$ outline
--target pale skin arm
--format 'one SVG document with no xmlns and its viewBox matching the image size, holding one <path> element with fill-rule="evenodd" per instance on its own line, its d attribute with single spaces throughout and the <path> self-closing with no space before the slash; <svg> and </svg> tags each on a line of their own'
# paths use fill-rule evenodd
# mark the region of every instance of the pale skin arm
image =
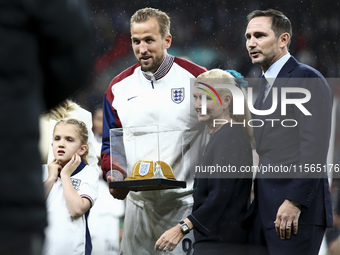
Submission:
<svg viewBox="0 0 340 255">
<path fill-rule="evenodd" d="M 281 239 L 288 239 L 291 237 L 292 229 L 293 227 L 293 233 L 296 235 L 298 232 L 298 222 L 301 211 L 301 210 L 290 201 L 286 199 L 283 203 L 279 208 L 277 213 L 276 220 L 274 221 L 277 234 L 279 235 Z"/>
<path fill-rule="evenodd" d="M 58 175 L 62 168 L 57 162 L 55 159 L 50 163 L 48 165 L 48 177 L 46 181 L 44 183 L 45 194 L 45 198 L 47 198 L 52 188 L 58 177 Z"/>
<path fill-rule="evenodd" d="M 169 250 L 170 251 L 174 250 L 178 244 L 184 236 L 184 235 L 181 231 L 180 226 L 178 223 L 177 225 L 164 232 L 157 241 L 154 248 L 157 252 L 157 250 L 161 251 L 165 249 Z M 191 221 L 187 218 L 184 221 L 187 223 L 190 229 L 193 229 L 193 225 Z"/>
<path fill-rule="evenodd" d="M 60 173 L 64 195 L 66 202 L 68 208 L 73 218 L 75 218 L 80 217 L 90 209 L 91 205 L 91 203 L 89 199 L 80 197 L 80 196 L 74 188 L 70 179 L 71 174 L 74 172 L 81 162 L 81 159 L 79 155 L 75 154 L 71 159 L 63 168 Z"/>
</svg>

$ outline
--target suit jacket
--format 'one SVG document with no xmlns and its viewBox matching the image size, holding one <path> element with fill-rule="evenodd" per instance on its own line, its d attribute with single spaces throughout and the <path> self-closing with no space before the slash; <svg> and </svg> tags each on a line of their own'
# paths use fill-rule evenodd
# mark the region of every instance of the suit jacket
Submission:
<svg viewBox="0 0 340 255">
<path fill-rule="evenodd" d="M 274 124 L 270 121 L 264 121 L 263 126 L 254 128 L 257 151 L 260 157 L 259 166 L 286 166 L 297 169 L 295 175 L 283 175 L 279 178 L 265 178 L 266 175 L 258 174 L 255 183 L 255 194 L 259 212 L 262 223 L 265 228 L 275 228 L 274 223 L 278 209 L 285 199 L 295 201 L 301 204 L 302 208 L 299 224 L 310 224 L 331 227 L 333 223 L 331 201 L 327 173 L 323 172 L 325 168 L 330 136 L 333 95 L 326 80 L 317 70 L 298 62 L 295 58 L 291 57 L 280 71 L 261 109 L 268 109 L 272 104 L 272 94 L 273 88 L 278 88 L 278 100 L 277 109 L 268 116 L 253 116 L 257 119 L 277 119 Z M 286 115 L 281 115 L 281 90 L 288 87 L 305 88 L 311 93 L 311 99 L 302 105 L 313 115 L 305 115 L 295 104 L 288 104 L 286 108 Z M 313 164 L 319 164 L 321 172 L 316 175 L 310 175 L 313 168 Z M 302 93 L 287 93 L 287 98 L 303 98 Z M 300 167 L 305 167 L 306 171 L 300 172 Z M 296 121 L 288 123 L 287 119 L 292 119 Z M 259 106 L 257 101 L 255 107 Z M 288 125 L 292 127 L 283 127 Z"/>
</svg>

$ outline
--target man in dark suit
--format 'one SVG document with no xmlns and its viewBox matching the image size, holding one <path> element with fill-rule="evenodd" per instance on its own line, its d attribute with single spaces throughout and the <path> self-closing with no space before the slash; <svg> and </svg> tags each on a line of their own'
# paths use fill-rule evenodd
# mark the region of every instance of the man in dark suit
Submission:
<svg viewBox="0 0 340 255">
<path fill-rule="evenodd" d="M 248 15 L 248 23 L 245 34 L 246 40 L 246 46 L 253 64 L 257 64 L 261 66 L 265 80 L 260 85 L 260 90 L 254 108 L 263 111 L 271 108 L 277 97 L 277 108 L 265 116 L 258 113 L 254 118 L 263 120 L 263 125 L 254 128 L 256 143 L 256 149 L 259 156 L 259 167 L 282 169 L 291 169 L 290 173 L 280 174 L 276 173 L 271 175 L 258 173 L 255 182 L 254 218 L 255 226 L 260 226 L 264 238 L 262 244 L 270 254 L 318 254 L 324 233 L 326 228 L 332 226 L 332 210 L 329 186 L 327 178 L 326 163 L 331 127 L 332 93 L 324 77 L 316 70 L 299 62 L 289 54 L 288 49 L 292 33 L 291 23 L 287 17 L 280 12 L 272 9 L 265 11 L 254 11 Z M 282 102 L 281 97 L 291 99 Z M 292 88 L 299 90 L 293 93 Z"/>
</svg>

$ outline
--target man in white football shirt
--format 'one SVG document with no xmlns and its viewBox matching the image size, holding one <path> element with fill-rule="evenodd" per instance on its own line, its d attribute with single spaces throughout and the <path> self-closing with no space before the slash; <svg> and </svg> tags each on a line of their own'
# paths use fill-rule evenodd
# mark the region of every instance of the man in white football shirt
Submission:
<svg viewBox="0 0 340 255">
<path fill-rule="evenodd" d="M 154 245 L 161 234 L 167 229 L 178 223 L 191 212 L 193 203 L 192 192 L 193 179 L 190 175 L 190 169 L 194 169 L 195 164 L 194 155 L 199 156 L 206 143 L 204 125 L 198 122 L 195 114 L 191 109 L 190 79 L 195 78 L 207 69 L 183 59 L 169 55 L 167 51 L 171 45 L 172 37 L 170 33 L 170 19 L 166 13 L 152 8 L 144 8 L 136 12 L 131 19 L 131 31 L 132 47 L 138 63 L 130 67 L 114 78 L 104 96 L 103 109 L 103 132 L 102 165 L 103 175 L 109 181 L 113 180 L 109 173 L 111 168 L 110 155 L 110 129 L 117 128 L 137 127 L 154 125 L 159 127 L 161 131 L 178 130 L 178 132 L 172 132 L 162 135 L 160 145 L 161 160 L 166 162 L 177 163 L 172 165 L 176 179 L 187 183 L 187 188 L 136 192 L 123 192 L 117 189 L 111 189 L 110 192 L 115 198 L 126 199 L 126 207 L 123 238 L 121 246 L 121 254 L 125 255 L 136 254 L 163 254 L 159 251 L 154 251 Z M 192 250 L 193 234 L 188 234 L 171 254 L 190 254 Z M 136 162 L 129 144 L 124 144 L 128 166 L 132 166 Z M 154 150 L 152 143 L 146 143 L 137 152 L 146 156 Z M 131 174 L 132 169 L 128 167 L 124 170 L 120 168 L 121 162 L 112 167 L 122 171 L 125 176 Z"/>
</svg>

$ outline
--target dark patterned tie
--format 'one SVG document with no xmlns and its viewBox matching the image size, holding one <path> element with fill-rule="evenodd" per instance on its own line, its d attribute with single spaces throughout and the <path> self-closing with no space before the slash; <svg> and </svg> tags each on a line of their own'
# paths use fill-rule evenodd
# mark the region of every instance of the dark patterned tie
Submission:
<svg viewBox="0 0 340 255">
<path fill-rule="evenodd" d="M 256 105 L 256 109 L 261 109 L 263 104 L 264 98 L 265 100 L 265 95 L 267 88 L 268 83 L 264 75 L 262 75 L 259 86 L 259 93 L 257 97 L 255 107 Z"/>
</svg>

